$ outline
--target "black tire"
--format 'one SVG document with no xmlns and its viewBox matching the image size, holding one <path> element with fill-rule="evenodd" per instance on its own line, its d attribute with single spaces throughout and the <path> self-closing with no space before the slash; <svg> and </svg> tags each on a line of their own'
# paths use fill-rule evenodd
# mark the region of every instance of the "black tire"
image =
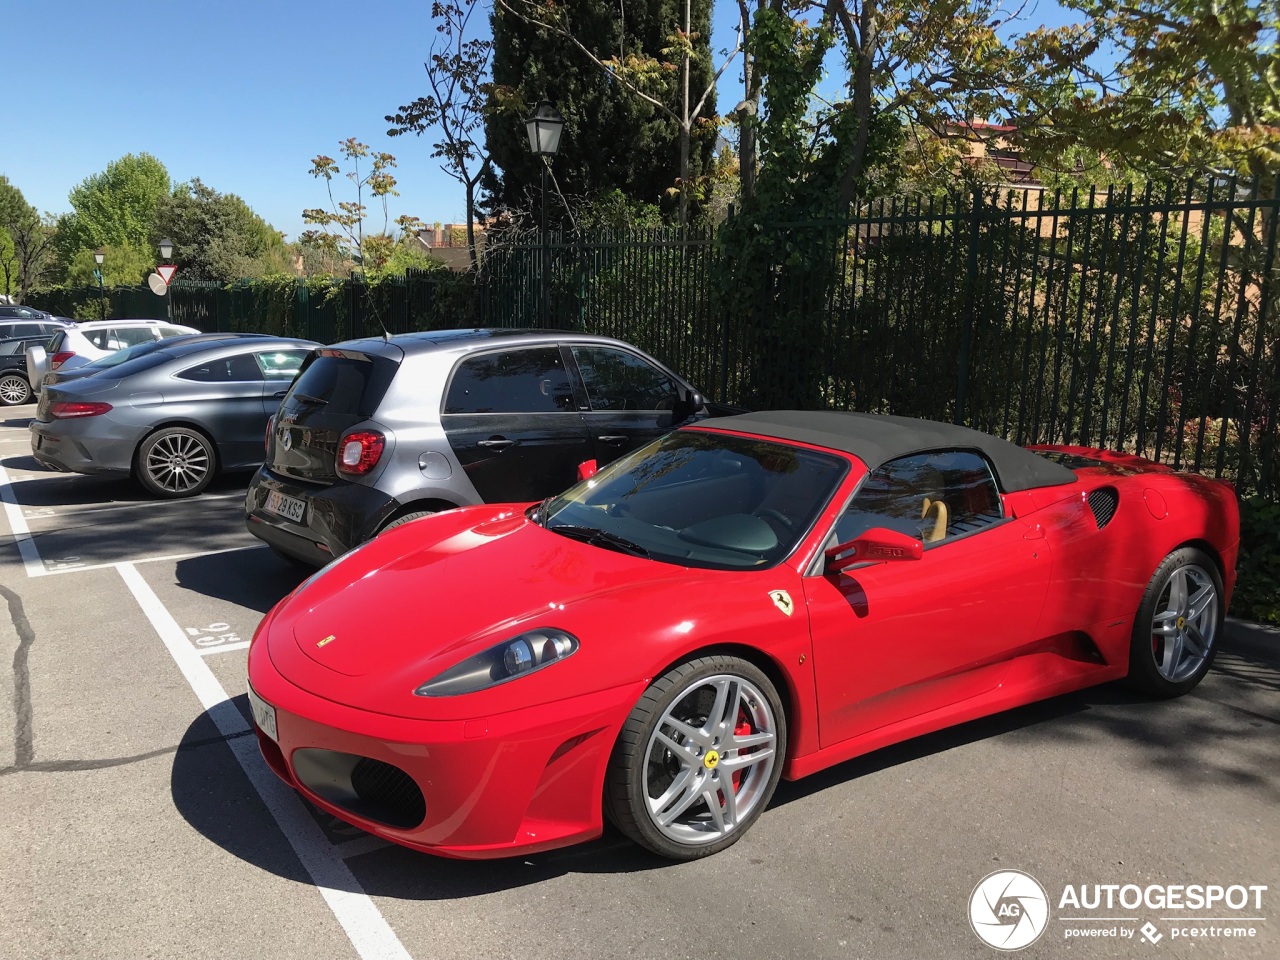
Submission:
<svg viewBox="0 0 1280 960">
<path fill-rule="evenodd" d="M 1161 700 L 1181 696 L 1195 687 L 1211 667 L 1224 624 L 1225 612 L 1223 583 L 1216 562 L 1201 550 L 1183 546 L 1169 554 L 1156 569 L 1144 593 L 1135 618 L 1130 651 L 1129 684 L 1145 694 Z M 1197 615 L 1194 608 L 1204 605 Z"/>
<path fill-rule="evenodd" d="M 19 374 L 10 372 L 0 375 L 0 406 L 15 406 L 25 404 L 31 401 L 32 397 L 31 387 L 26 378 Z"/>
<path fill-rule="evenodd" d="M 759 668 L 747 661 L 727 655 L 710 655 L 682 662 L 653 682 L 633 709 L 616 742 L 606 776 L 604 802 L 606 817 L 630 839 L 662 857 L 685 861 L 709 856 L 732 845 L 746 832 L 769 804 L 785 763 L 787 718 L 774 685 Z M 710 805 L 697 786 L 680 794 L 700 796 L 688 808 L 690 820 L 698 820 L 697 810 L 705 810 L 706 818 L 701 821 L 712 839 L 686 842 L 663 831 L 650 812 L 645 773 L 664 775 L 663 765 L 679 764 L 671 750 L 654 743 L 655 732 L 670 712 L 693 708 L 695 720 L 699 701 L 705 706 L 707 693 L 715 694 L 711 683 L 725 680 L 741 682 L 732 708 L 735 723 L 746 722 L 758 736 L 769 724 L 760 721 L 766 717 L 773 727 L 773 750 L 768 768 L 742 767 L 741 780 L 719 779 L 713 784 L 705 778 L 715 773 L 719 759 L 710 748 L 700 755 L 691 738 L 684 742 L 694 757 L 691 767 L 705 766 L 707 775 L 695 772 L 712 792 L 731 782 L 735 807 L 750 791 L 748 810 L 729 827 L 718 828 L 711 821 Z M 736 720 L 746 713 L 738 698 L 743 697 L 756 714 L 755 719 Z M 673 776 L 653 788 L 675 787 Z M 727 800 L 716 815 L 718 821 L 729 810 Z M 727 745 L 724 749 L 725 768 L 732 762 Z M 760 693 L 763 704 L 753 698 Z"/>
<path fill-rule="evenodd" d="M 432 515 L 439 511 L 424 510 L 407 513 L 398 517 L 387 524 L 378 533 L 387 531 L 424 517 Z"/>
<path fill-rule="evenodd" d="M 161 429 L 151 434 L 140 444 L 135 459 L 135 475 L 142 486 L 155 496 L 170 499 L 192 497 L 202 493 L 212 481 L 217 471 L 216 455 L 212 442 L 203 434 L 190 428 L 174 426 Z"/>
</svg>

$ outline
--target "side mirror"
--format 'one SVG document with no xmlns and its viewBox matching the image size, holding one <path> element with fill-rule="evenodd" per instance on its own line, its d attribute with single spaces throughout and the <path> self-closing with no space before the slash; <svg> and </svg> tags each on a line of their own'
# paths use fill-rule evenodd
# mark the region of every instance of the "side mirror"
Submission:
<svg viewBox="0 0 1280 960">
<path fill-rule="evenodd" d="M 855 539 L 829 548 L 825 551 L 826 563 L 825 572 L 837 572 L 858 563 L 886 561 L 921 560 L 923 553 L 923 542 L 903 533 L 885 528 L 873 528 L 866 531 Z"/>
<path fill-rule="evenodd" d="M 704 406 L 704 399 L 701 394 L 690 389 L 685 389 L 681 391 L 679 399 L 673 407 L 673 425 L 680 424 L 690 419 Z"/>
<path fill-rule="evenodd" d="M 598 465 L 597 460 L 593 459 L 592 460 L 584 461 L 579 464 L 577 470 L 577 478 L 579 482 L 589 479 L 597 473 L 598 469 Z"/>
</svg>

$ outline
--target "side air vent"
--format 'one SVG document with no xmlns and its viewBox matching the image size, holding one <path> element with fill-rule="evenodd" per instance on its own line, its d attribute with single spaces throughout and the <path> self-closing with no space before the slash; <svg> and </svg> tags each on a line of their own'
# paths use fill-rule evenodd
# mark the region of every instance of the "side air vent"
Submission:
<svg viewBox="0 0 1280 960">
<path fill-rule="evenodd" d="M 1106 526 L 1114 516 L 1118 505 L 1118 495 L 1116 489 L 1109 487 L 1103 487 L 1088 493 L 1088 505 L 1094 516 L 1096 525 L 1099 530 Z"/>
</svg>

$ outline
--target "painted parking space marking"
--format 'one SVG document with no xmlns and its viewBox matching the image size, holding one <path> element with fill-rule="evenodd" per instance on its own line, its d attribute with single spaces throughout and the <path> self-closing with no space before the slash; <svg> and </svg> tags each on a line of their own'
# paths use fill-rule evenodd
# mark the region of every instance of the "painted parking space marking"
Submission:
<svg viewBox="0 0 1280 960">
<path fill-rule="evenodd" d="M 46 571 L 21 508 L 13 494 L 11 483 L 4 467 L 0 464 L 0 500 L 3 504 L 7 522 L 20 554 L 28 577 L 45 576 Z"/>
<path fill-rule="evenodd" d="M 251 728 L 192 644 L 185 630 L 180 626 L 131 562 L 115 564 L 125 583 L 211 719 L 228 742 L 234 756 L 355 948 L 362 960 L 409 960 L 410 955 L 313 818 L 307 814 L 300 798 L 265 767 L 258 756 L 257 739 L 241 735 Z"/>
<path fill-rule="evenodd" d="M 197 650 L 198 655 L 202 657 L 207 657 L 213 655 L 247 649 L 250 645 L 250 641 L 241 641 L 239 642 L 220 646 L 208 647 Z"/>
<path fill-rule="evenodd" d="M 81 515 L 133 509 L 145 509 L 149 514 L 162 507 L 186 505 L 184 500 L 141 500 L 132 502 L 110 502 L 101 504 L 63 505 L 56 507 L 45 506 L 24 508 L 24 515 L 29 519 L 50 519 L 60 516 L 73 517 Z M 203 494 L 200 501 L 211 501 L 225 499 L 243 499 L 245 494 L 238 492 L 223 494 Z"/>
</svg>

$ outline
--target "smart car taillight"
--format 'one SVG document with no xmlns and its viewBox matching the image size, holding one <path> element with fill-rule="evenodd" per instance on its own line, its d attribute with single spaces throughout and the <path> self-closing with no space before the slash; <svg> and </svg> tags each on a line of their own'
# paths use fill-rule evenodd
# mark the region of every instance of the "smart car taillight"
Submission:
<svg viewBox="0 0 1280 960">
<path fill-rule="evenodd" d="M 52 370 L 57 370 L 65 362 L 76 355 L 71 351 L 64 351 L 53 354 L 50 358 L 50 365 Z"/>
<path fill-rule="evenodd" d="M 110 404 L 102 402 L 88 402 L 56 401 L 50 406 L 49 413 L 55 419 L 66 419 L 90 417 L 101 415 L 113 409 Z"/>
<path fill-rule="evenodd" d="M 357 431 L 345 435 L 339 443 L 336 467 L 339 473 L 351 475 L 364 475 L 374 468 L 379 461 L 385 445 L 385 437 L 377 431 Z"/>
<path fill-rule="evenodd" d="M 270 450 L 270 441 L 276 416 L 272 415 L 267 422 L 264 438 L 264 452 L 269 454 Z"/>
</svg>

